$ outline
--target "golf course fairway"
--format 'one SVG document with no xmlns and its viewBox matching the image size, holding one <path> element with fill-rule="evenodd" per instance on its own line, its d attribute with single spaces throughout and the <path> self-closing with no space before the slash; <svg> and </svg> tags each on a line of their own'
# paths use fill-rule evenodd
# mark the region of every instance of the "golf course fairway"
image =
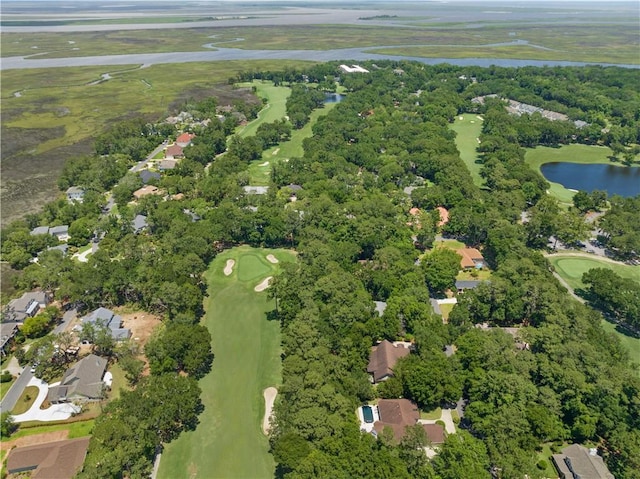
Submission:
<svg viewBox="0 0 640 479">
<path fill-rule="evenodd" d="M 295 262 L 295 255 L 288 250 L 258 249 L 245 246 L 225 251 L 216 257 L 205 274 L 208 284 L 208 296 L 205 300 L 206 313 L 203 322 L 211 332 L 214 360 L 211 372 L 200 381 L 204 410 L 199 418 L 200 422 L 196 430 L 184 433 L 176 440 L 166 445 L 162 455 L 158 475 L 158 479 L 193 478 L 269 478 L 274 476 L 275 463 L 268 451 L 268 441 L 262 430 L 264 408 L 263 389 L 272 386 L 279 387 L 281 380 L 281 361 L 280 326 L 277 321 L 269 321 L 265 314 L 275 308 L 274 300 L 269 300 L 267 291 L 255 293 L 254 288 L 267 277 L 276 275 L 282 262 Z M 235 261 L 231 274 L 225 277 L 224 268 L 230 258 Z M 274 255 L 280 263 L 275 264 L 267 260 L 269 254 Z"/>
</svg>

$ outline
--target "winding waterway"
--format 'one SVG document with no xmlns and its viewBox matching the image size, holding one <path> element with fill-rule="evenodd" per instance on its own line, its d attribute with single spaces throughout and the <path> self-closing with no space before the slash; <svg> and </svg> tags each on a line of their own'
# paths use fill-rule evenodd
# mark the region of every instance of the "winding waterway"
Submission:
<svg viewBox="0 0 640 479">
<path fill-rule="evenodd" d="M 134 54 L 55 58 L 27 57 L 21 56 L 0 58 L 0 71 L 16 69 L 51 68 L 89 66 L 102 66 L 142 64 L 146 65 L 161 64 L 241 60 L 291 60 L 323 62 L 327 61 L 350 60 L 356 61 L 375 60 L 417 61 L 429 65 L 444 63 L 461 66 L 471 66 L 488 67 L 493 65 L 502 67 L 547 66 L 578 66 L 597 65 L 639 69 L 640 65 L 630 64 L 614 64 L 559 61 L 477 58 L 454 59 L 446 58 L 429 58 L 370 53 L 371 49 L 394 48 L 388 46 L 334 49 L 328 50 L 252 50 L 229 48 L 219 48 L 214 51 L 176 52 L 160 53 Z"/>
</svg>

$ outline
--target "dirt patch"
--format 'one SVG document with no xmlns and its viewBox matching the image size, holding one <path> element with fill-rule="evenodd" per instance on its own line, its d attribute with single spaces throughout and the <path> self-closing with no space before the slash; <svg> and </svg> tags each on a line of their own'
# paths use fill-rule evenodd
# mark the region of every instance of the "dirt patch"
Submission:
<svg viewBox="0 0 640 479">
<path fill-rule="evenodd" d="M 263 390 L 263 395 L 265 402 L 265 414 L 264 414 L 262 427 L 264 435 L 268 435 L 271 426 L 270 421 L 276 396 L 277 396 L 277 389 L 274 387 L 270 387 Z"/>
<path fill-rule="evenodd" d="M 279 263 L 279 260 L 272 254 L 268 254 L 266 258 L 270 263 L 275 264 Z"/>
<path fill-rule="evenodd" d="M 123 327 L 131 330 L 132 334 L 131 336 L 132 340 L 140 346 L 141 350 L 147 342 L 154 329 L 162 323 L 160 317 L 154 315 L 143 311 L 139 311 L 137 312 L 124 314 L 120 313 L 123 319 Z"/>
<path fill-rule="evenodd" d="M 235 260 L 231 259 L 230 259 L 228 260 L 227 261 L 224 270 L 224 275 L 227 276 L 231 275 L 233 271 L 233 268 L 235 264 Z"/>
<path fill-rule="evenodd" d="M 69 430 L 60 430 L 44 433 L 31 435 L 8 441 L 3 441 L 1 446 L 3 450 L 8 450 L 14 447 L 21 447 L 34 445 L 64 440 L 68 438 Z"/>
<path fill-rule="evenodd" d="M 255 286 L 254 290 L 257 292 L 261 292 L 265 290 L 269 287 L 269 283 L 273 277 L 269 276 L 256 286 Z"/>
</svg>

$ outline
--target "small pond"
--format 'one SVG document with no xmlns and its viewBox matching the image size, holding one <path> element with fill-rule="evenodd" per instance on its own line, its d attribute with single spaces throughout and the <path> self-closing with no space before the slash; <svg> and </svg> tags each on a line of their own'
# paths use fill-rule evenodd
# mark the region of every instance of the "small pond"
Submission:
<svg viewBox="0 0 640 479">
<path fill-rule="evenodd" d="M 341 94 L 335 93 L 325 93 L 325 98 L 324 102 L 325 104 L 332 103 L 338 103 L 342 101 L 345 97 L 346 96 Z"/>
<path fill-rule="evenodd" d="M 566 189 L 581 190 L 590 192 L 594 190 L 604 190 L 610 195 L 616 194 L 625 197 L 640 195 L 640 167 L 627 167 L 608 164 L 585 164 L 560 162 L 542 164 L 541 171 L 547 180 L 563 185 Z"/>
</svg>

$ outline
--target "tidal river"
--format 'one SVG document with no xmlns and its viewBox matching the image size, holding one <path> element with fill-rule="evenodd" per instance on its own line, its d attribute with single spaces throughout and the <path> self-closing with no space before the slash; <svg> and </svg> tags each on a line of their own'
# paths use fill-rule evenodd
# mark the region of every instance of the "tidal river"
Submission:
<svg viewBox="0 0 640 479">
<path fill-rule="evenodd" d="M 414 57 L 406 56 L 369 53 L 371 48 L 389 48 L 381 46 L 379 47 L 335 49 L 329 50 L 251 50 L 228 48 L 219 48 L 213 51 L 180 52 L 114 55 L 58 58 L 41 58 L 37 56 L 19 57 L 7 57 L 0 59 L 0 70 L 93 66 L 131 65 L 138 64 L 148 66 L 155 64 L 181 63 L 238 60 L 277 60 L 326 61 L 349 60 L 357 61 L 372 60 L 415 60 L 429 65 L 444 63 L 461 66 L 473 66 L 488 67 L 492 65 L 504 67 L 547 66 L 576 66 L 597 65 L 639 69 L 640 65 L 626 64 L 611 64 L 557 61 L 475 58 L 459 59 Z"/>
</svg>

